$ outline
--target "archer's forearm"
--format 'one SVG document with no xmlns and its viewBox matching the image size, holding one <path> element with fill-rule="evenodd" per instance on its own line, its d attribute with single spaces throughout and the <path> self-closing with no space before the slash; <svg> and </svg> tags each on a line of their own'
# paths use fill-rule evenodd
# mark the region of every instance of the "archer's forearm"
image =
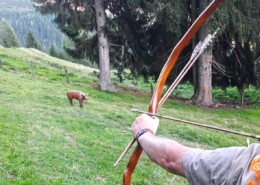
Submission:
<svg viewBox="0 0 260 185">
<path fill-rule="evenodd" d="M 138 140 L 138 141 L 142 147 L 147 156 L 153 161 L 168 171 L 175 174 L 179 175 L 184 176 L 183 159 L 184 156 L 192 149 L 182 145 L 173 140 L 161 138 L 154 135 L 150 133 L 145 133 L 145 134 L 141 136 Z"/>
</svg>

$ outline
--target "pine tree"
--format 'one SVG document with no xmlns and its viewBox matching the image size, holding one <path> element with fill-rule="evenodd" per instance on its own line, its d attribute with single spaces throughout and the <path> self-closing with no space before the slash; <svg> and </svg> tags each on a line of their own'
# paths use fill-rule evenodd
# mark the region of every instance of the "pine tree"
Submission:
<svg viewBox="0 0 260 185">
<path fill-rule="evenodd" d="M 49 54 L 54 57 L 59 57 L 59 53 L 58 53 L 56 45 L 52 44 L 49 51 Z"/>
<path fill-rule="evenodd" d="M 75 44 L 75 50 L 67 48 L 66 51 L 68 53 L 79 58 L 94 57 L 98 57 L 100 73 L 99 77 L 99 86 L 101 90 L 115 91 L 115 87 L 112 83 L 110 75 L 110 64 L 109 49 L 107 33 L 106 26 L 106 16 L 105 12 L 106 6 L 106 1 L 102 0 L 87 1 L 83 0 L 75 0 L 62 2 L 58 1 L 38 0 L 34 0 L 32 1 L 41 3 L 41 6 L 37 6 L 39 11 L 44 14 L 52 13 L 56 13 L 55 21 L 59 26 L 62 32 L 66 34 Z M 100 50 L 97 53 L 97 47 Z"/>
<path fill-rule="evenodd" d="M 218 41 L 213 50 L 216 61 L 223 66 L 225 69 L 224 73 L 214 70 L 213 73 L 213 85 L 217 85 L 225 89 L 226 87 L 233 86 L 237 88 L 241 94 L 241 102 L 243 103 L 243 96 L 245 88 L 249 87 L 249 85 L 256 85 L 256 72 L 255 67 L 258 56 L 259 58 L 259 54 L 257 51 L 257 40 L 259 36 L 260 28 L 259 26 L 260 22 L 260 1 L 256 0 L 249 1 L 245 0 L 237 1 L 233 0 L 231 1 L 227 1 L 217 14 L 218 15 L 215 19 L 213 23 L 214 27 L 218 26 L 222 28 L 223 34 L 219 37 Z"/>
<path fill-rule="evenodd" d="M 27 36 L 26 45 L 27 48 L 34 48 L 40 50 L 41 50 L 41 47 L 40 46 L 34 37 L 31 31 L 30 30 Z"/>
<path fill-rule="evenodd" d="M 110 3 L 108 8 L 114 17 L 110 30 L 115 30 L 118 32 L 110 33 L 111 37 L 116 45 L 111 47 L 115 51 L 112 57 L 121 59 L 124 63 L 122 64 L 116 64 L 115 66 L 129 66 L 133 75 L 136 76 L 139 74 L 143 75 L 146 81 L 149 74 L 157 78 L 174 45 L 176 44 L 183 33 L 182 33 L 187 27 L 187 10 L 186 1 L 177 0 L 173 1 L 163 0 L 154 1 L 146 0 L 141 1 L 139 0 L 133 0 L 117 1 L 115 0 Z M 120 56 L 122 52 L 125 56 Z M 169 77 L 171 78 L 175 75 L 171 75 Z M 117 47 L 121 45 L 121 48 Z"/>
<path fill-rule="evenodd" d="M 5 47 L 20 47 L 19 41 L 11 25 L 6 20 L 2 18 L 0 21 L 0 44 L 4 46 Z"/>
</svg>

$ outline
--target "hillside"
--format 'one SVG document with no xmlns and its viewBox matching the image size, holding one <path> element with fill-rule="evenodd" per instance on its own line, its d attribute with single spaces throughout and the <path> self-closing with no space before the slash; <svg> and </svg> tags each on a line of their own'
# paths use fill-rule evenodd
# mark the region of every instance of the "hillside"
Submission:
<svg viewBox="0 0 260 185">
<path fill-rule="evenodd" d="M 32 48 L 13 48 L 11 49 L 5 48 L 0 45 L 0 47 L 1 51 L 0 56 L 4 59 L 5 56 L 12 57 L 16 57 L 14 58 L 24 60 L 30 64 L 31 61 L 35 64 L 51 67 L 52 66 L 55 68 L 61 69 L 66 66 L 67 67 L 82 74 L 83 76 L 86 75 L 92 75 L 93 71 L 98 71 L 98 69 L 91 68 L 80 64 L 72 63 L 68 61 L 56 58 L 49 55 L 36 49 Z"/>
<path fill-rule="evenodd" d="M 125 147 L 132 138 L 129 128 L 137 115 L 128 110 L 134 108 L 141 110 L 147 110 L 147 106 L 150 100 L 149 89 L 143 90 L 136 88 L 132 91 L 127 85 L 118 84 L 119 92 L 113 93 L 99 91 L 96 87 L 97 79 L 93 69 L 54 58 L 34 49 L 20 48 L 6 48 L 0 47 L 0 56 L 2 60 L 2 67 L 0 67 L 0 177 L 0 184 L 9 185 L 31 184 L 44 185 L 48 184 L 63 185 L 77 185 L 81 184 L 94 185 L 103 185 L 122 184 L 122 175 L 131 152 L 124 159 L 116 169 L 112 167 L 115 162 Z M 244 109 L 206 110 L 190 105 L 168 101 L 159 113 L 180 118 L 244 132 L 260 133 L 259 121 L 260 117 L 260 109 Z M 246 145 L 246 138 L 209 130 L 188 126 L 165 120 L 161 120 L 161 124 L 158 131 L 159 136 L 176 139 L 180 142 L 190 146 L 208 149 L 219 147 L 236 146 Z M 143 155 L 132 178 L 133 184 L 160 185 L 187 185 L 186 180 L 168 173 L 150 161 L 147 157 Z M 74 107 L 70 106 L 66 96 L 66 91 L 70 89 L 80 90 L 89 93 L 89 100 L 84 103 L 84 108 L 80 109 L 76 101 Z M 71 83 L 67 84 L 63 66 L 68 66 Z M 252 138 L 251 142 L 255 142 Z"/>
<path fill-rule="evenodd" d="M 28 32 L 32 31 L 33 35 L 45 50 L 48 51 L 51 45 L 55 43 L 59 47 L 61 47 L 62 34 L 55 24 L 53 22 L 53 16 L 49 16 L 41 15 L 40 13 L 36 12 L 31 3 L 30 0 L 0 0 L 0 17 L 5 19 L 10 22 L 18 37 L 22 46 L 26 46 L 26 40 Z"/>
</svg>

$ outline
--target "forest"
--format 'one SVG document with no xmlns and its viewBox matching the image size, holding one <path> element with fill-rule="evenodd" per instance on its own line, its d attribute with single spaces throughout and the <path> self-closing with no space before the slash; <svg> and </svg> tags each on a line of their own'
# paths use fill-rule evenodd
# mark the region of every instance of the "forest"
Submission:
<svg viewBox="0 0 260 185">
<path fill-rule="evenodd" d="M 46 16 L 42 16 L 39 12 L 36 12 L 30 0 L 0 0 L 0 18 L 4 18 L 10 23 L 14 30 L 22 47 L 26 46 L 26 39 L 29 32 L 32 32 L 37 41 L 40 43 L 43 50 L 47 52 L 50 48 L 52 44 L 54 44 L 61 49 L 62 36 L 61 32 L 53 21 L 54 17 L 50 15 Z"/>
<path fill-rule="evenodd" d="M 165 61 L 166 61 L 173 47 L 192 24 L 198 16 L 206 7 L 209 2 L 205 0 L 167 1 L 146 1 L 142 0 L 126 1 L 72 1 L 60 3 L 59 1 L 46 1 L 32 0 L 42 4 L 36 8 L 43 14 L 52 14 L 56 13 L 55 20 L 62 32 L 68 36 L 75 44 L 75 48 L 64 48 L 70 55 L 76 57 L 87 57 L 92 60 L 99 61 L 100 75 L 100 88 L 104 90 L 114 91 L 108 72 L 110 65 L 118 71 L 117 75 L 121 82 L 124 80 L 124 69 L 130 69 L 132 76 L 135 77 L 141 74 L 147 82 L 149 77 L 157 79 Z M 259 72 L 260 41 L 259 12 L 260 4 L 258 0 L 249 1 L 243 0 L 241 1 L 233 0 L 224 2 L 224 3 L 198 32 L 198 33 L 183 51 L 177 64 L 172 73 L 169 77 L 168 81 L 172 81 L 184 66 L 189 59 L 198 42 L 204 40 L 209 33 L 213 33 L 218 27 L 221 31 L 221 33 L 206 51 L 202 53 L 197 63 L 186 77 L 186 81 L 190 81 L 194 87 L 194 99 L 196 104 L 208 106 L 213 104 L 211 93 L 213 86 L 219 87 L 225 90 L 228 87 L 236 87 L 241 94 L 241 103 L 244 104 L 244 90 L 250 86 L 259 87 Z M 102 41 L 103 47 L 99 47 Z M 100 16 L 96 13 L 99 12 Z"/>
<path fill-rule="evenodd" d="M 70 60 L 74 62 L 90 65 L 94 63 L 99 66 L 99 86 L 101 90 L 116 91 L 115 86 L 111 83 L 110 68 L 115 69 L 121 84 L 129 76 L 128 69 L 134 82 L 141 75 L 146 83 L 151 83 L 151 89 L 155 88 L 152 83 L 156 81 L 164 64 L 174 47 L 204 9 L 209 2 L 205 0 L 169 1 L 145 1 L 141 0 L 129 1 L 66 1 L 62 3 L 54 1 L 31 0 L 33 1 L 22 1 L 2 2 L 2 7 L 6 7 L 1 12 L 10 23 L 16 35 L 21 46 L 32 47 L 48 52 L 53 56 Z M 233 0 L 224 3 L 207 21 L 182 51 L 175 67 L 166 82 L 166 88 L 171 87 L 169 83 L 173 81 L 196 52 L 200 44 L 207 41 L 209 46 L 205 47 L 196 60 L 198 60 L 182 81 L 182 83 L 190 82 L 194 87 L 193 101 L 198 105 L 209 106 L 213 105 L 212 88 L 217 87 L 225 91 L 229 87 L 236 87 L 241 95 L 241 104 L 245 105 L 245 89 L 252 87 L 259 89 L 259 67 L 260 54 L 259 1 L 241 1 Z M 221 31 L 209 41 L 206 40 L 207 36 L 212 36 L 216 29 Z M 27 28 L 28 23 L 35 28 L 37 33 Z M 103 12 L 100 17 L 95 13 Z M 44 23 L 53 20 L 52 24 Z M 61 31 L 63 36 L 61 41 Z M 101 42 L 104 47 L 100 47 Z"/>
</svg>

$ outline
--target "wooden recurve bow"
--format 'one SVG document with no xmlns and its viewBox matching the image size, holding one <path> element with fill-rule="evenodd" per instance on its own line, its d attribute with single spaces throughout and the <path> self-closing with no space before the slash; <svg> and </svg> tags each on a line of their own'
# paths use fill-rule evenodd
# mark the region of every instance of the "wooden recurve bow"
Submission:
<svg viewBox="0 0 260 185">
<path fill-rule="evenodd" d="M 160 100 L 165 82 L 170 72 L 174 66 L 181 52 L 184 48 L 190 41 L 195 35 L 202 25 L 207 19 L 224 1 L 225 0 L 213 0 L 209 6 L 202 12 L 189 29 L 172 51 L 159 76 L 156 87 L 153 94 L 151 101 L 149 105 L 149 112 L 155 114 L 158 110 L 158 104 Z M 131 176 L 143 151 L 140 145 L 138 144 L 134 150 L 130 158 L 126 169 L 125 170 L 123 177 L 123 184 L 126 185 L 130 185 L 131 181 Z"/>
</svg>

